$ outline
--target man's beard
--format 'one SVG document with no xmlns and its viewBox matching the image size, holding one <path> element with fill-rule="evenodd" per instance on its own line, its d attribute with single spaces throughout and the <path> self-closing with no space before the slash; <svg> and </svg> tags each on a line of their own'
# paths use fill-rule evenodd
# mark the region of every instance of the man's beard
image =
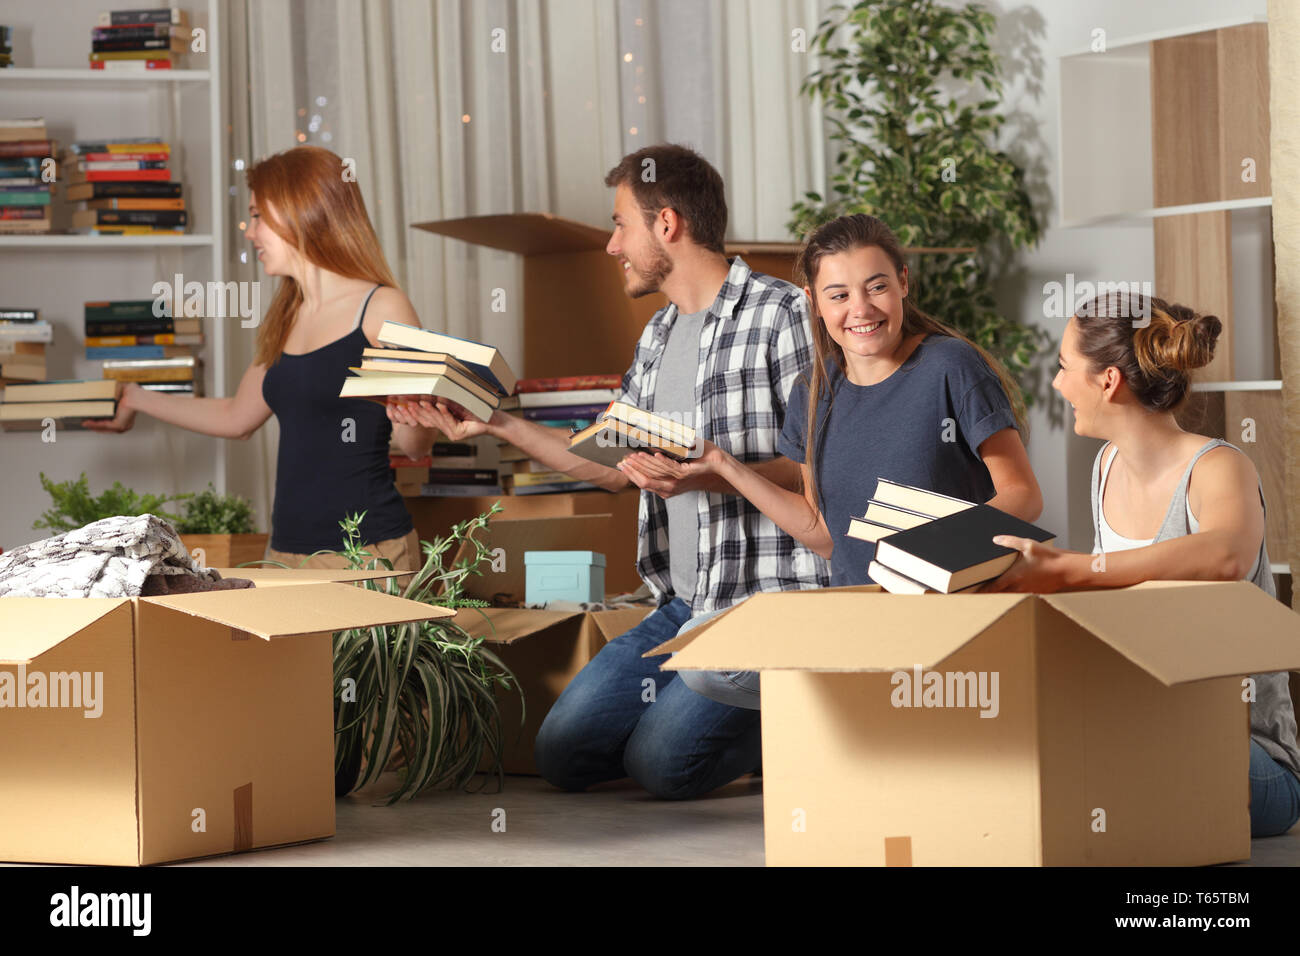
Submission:
<svg viewBox="0 0 1300 956">
<path fill-rule="evenodd" d="M 633 266 L 631 271 L 636 273 L 639 282 L 628 287 L 628 295 L 634 299 L 659 292 L 663 282 L 673 270 L 673 263 L 656 237 L 652 233 L 651 238 L 653 256 L 645 269 L 639 269 Z"/>
</svg>

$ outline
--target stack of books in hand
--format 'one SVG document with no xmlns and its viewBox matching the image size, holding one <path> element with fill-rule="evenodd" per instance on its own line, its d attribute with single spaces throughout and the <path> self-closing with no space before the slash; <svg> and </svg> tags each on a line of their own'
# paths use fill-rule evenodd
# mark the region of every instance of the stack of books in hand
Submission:
<svg viewBox="0 0 1300 956">
<path fill-rule="evenodd" d="M 973 589 L 1005 572 L 1015 562 L 1017 551 L 992 543 L 993 536 L 1005 534 L 1051 544 L 1055 536 L 1002 510 L 879 478 L 874 497 L 869 501 L 864 517 L 851 519 L 847 535 L 876 543 L 875 558 L 868 567 L 868 576 L 888 592 L 900 594 L 947 593 Z"/>
<path fill-rule="evenodd" d="M 0 234 L 38 234 L 50 232 L 54 165 L 55 142 L 48 138 L 43 118 L 0 119 Z"/>
<path fill-rule="evenodd" d="M 74 142 L 63 155 L 61 173 L 68 200 L 83 203 L 73 214 L 71 224 L 73 233 L 104 235 L 157 235 L 184 234 L 188 225 L 188 216 L 182 196 L 182 183 L 171 181 L 170 144 L 153 137 Z"/>
<path fill-rule="evenodd" d="M 145 8 L 101 12 L 96 26 L 91 29 L 92 51 L 89 56 L 91 69 L 139 71 L 174 68 L 180 56 L 189 49 L 191 34 L 186 13 L 178 8 Z"/>
<path fill-rule="evenodd" d="M 0 306 L 0 385 L 43 380 L 47 377 L 46 358 L 46 345 L 52 341 L 52 326 L 39 318 L 39 310 L 35 309 Z"/>
<path fill-rule="evenodd" d="M 591 425 L 573 434 L 570 440 L 569 450 L 576 455 L 609 467 L 614 467 L 627 455 L 634 452 L 659 453 L 676 460 L 690 459 L 696 436 L 694 429 L 671 419 L 622 402 L 613 401 Z"/>
<path fill-rule="evenodd" d="M 618 372 L 606 374 L 524 379 L 518 382 L 515 395 L 503 401 L 501 408 L 512 415 L 548 427 L 576 431 L 591 425 L 619 394 L 622 377 Z M 504 443 L 500 448 L 502 483 L 507 491 L 516 495 L 529 495 L 591 490 L 596 487 L 591 483 L 551 469 L 546 465 L 529 457 L 525 451 Z"/>
<path fill-rule="evenodd" d="M 487 345 L 399 323 L 384 322 L 377 337 L 383 348 L 364 348 L 361 365 L 350 369 L 354 375 L 344 380 L 339 397 L 365 398 L 386 404 L 390 396 L 415 395 L 444 398 L 461 406 L 476 418 L 486 421 L 515 387 L 516 377 L 498 351 Z"/>
<path fill-rule="evenodd" d="M 4 391 L 4 400 L 0 404 L 0 426 L 7 430 L 41 430 L 46 419 L 54 419 L 61 428 L 80 428 L 82 419 L 110 419 L 115 415 L 117 382 L 98 380 L 69 380 L 36 384 L 8 385 Z"/>
</svg>

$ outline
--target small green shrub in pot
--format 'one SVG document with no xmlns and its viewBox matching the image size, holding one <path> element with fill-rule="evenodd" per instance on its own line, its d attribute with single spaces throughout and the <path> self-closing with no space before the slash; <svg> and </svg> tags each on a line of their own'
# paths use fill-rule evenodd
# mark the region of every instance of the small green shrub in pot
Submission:
<svg viewBox="0 0 1300 956">
<path fill-rule="evenodd" d="M 34 529 L 48 529 L 55 535 L 78 529 L 103 518 L 123 515 L 130 516 L 152 514 L 173 523 L 181 520 L 179 516 L 164 511 L 162 506 L 169 502 L 186 500 L 189 495 L 173 495 L 139 494 L 117 482 L 98 496 L 91 496 L 87 475 L 83 471 L 78 479 L 54 483 L 41 471 L 40 480 L 43 488 L 50 494 L 53 504 L 33 525 Z"/>
</svg>

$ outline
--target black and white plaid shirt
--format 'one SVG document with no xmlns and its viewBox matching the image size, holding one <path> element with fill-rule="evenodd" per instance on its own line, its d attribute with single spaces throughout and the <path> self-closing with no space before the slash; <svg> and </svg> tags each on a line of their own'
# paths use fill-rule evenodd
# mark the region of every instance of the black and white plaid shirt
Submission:
<svg viewBox="0 0 1300 956">
<path fill-rule="evenodd" d="M 786 400 L 797 377 L 810 367 L 812 355 L 805 296 L 792 284 L 752 271 L 738 256 L 702 325 L 695 389 L 695 424 L 700 434 L 742 461 L 755 462 L 776 457 Z M 829 585 L 829 567 L 823 559 L 794 540 L 740 495 L 699 493 L 697 586 L 692 605 L 693 616 L 735 604 L 756 591 L 810 589 Z M 656 494 L 641 492 L 638 525 L 638 570 L 661 605 L 672 592 L 669 559 L 667 507 Z M 637 343 L 633 363 L 623 378 L 620 400 L 644 409 L 653 409 L 660 358 L 679 310 L 671 304 L 654 315 Z"/>
</svg>

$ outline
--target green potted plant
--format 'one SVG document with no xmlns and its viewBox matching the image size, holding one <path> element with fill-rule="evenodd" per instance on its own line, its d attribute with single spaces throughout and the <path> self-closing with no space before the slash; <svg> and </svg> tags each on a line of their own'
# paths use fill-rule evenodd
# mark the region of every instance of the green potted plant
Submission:
<svg viewBox="0 0 1300 956">
<path fill-rule="evenodd" d="M 371 784 L 386 769 L 398 769 L 399 784 L 386 800 L 391 804 L 434 788 L 465 788 L 480 771 L 503 780 L 501 765 L 507 731 L 501 724 L 497 692 L 523 694 L 512 673 L 479 637 L 472 637 L 453 617 L 344 631 L 334 634 L 335 765 L 337 794 L 344 795 Z M 422 542 L 423 566 L 400 588 L 395 577 L 356 582 L 359 586 L 451 609 L 484 607 L 486 602 L 463 598 L 463 583 L 491 553 L 474 536 L 501 508 L 496 504 L 489 512 L 454 526 L 447 537 Z M 393 570 L 392 562 L 361 547 L 358 527 L 365 513 L 342 520 L 344 548 L 334 552 L 353 570 Z M 473 556 L 445 564 L 466 539 L 475 543 Z"/>
<path fill-rule="evenodd" d="M 186 497 L 186 511 L 174 524 L 186 548 L 199 564 L 206 567 L 233 567 L 262 559 L 265 553 L 269 535 L 255 532 L 252 504 L 246 498 L 233 494 L 220 494 L 210 483 L 204 491 Z"/>
<path fill-rule="evenodd" d="M 40 478 L 42 486 L 51 496 L 52 504 L 33 525 L 34 529 L 49 529 L 54 535 L 74 530 L 96 521 L 113 516 L 151 514 L 172 522 L 180 520 L 179 516 L 164 511 L 163 506 L 169 502 L 186 500 L 187 495 L 140 495 L 116 482 L 107 490 L 96 496 L 91 495 L 87 477 L 84 471 L 77 480 L 54 482 L 41 471 Z"/>
<path fill-rule="evenodd" d="M 991 45 L 997 19 L 979 4 L 951 7 L 932 0 L 865 0 L 833 6 L 810 40 L 820 64 L 804 81 L 803 92 L 824 101 L 836 158 L 830 196 L 810 192 L 792 208 L 791 232 L 801 238 L 819 224 L 844 214 L 865 213 L 879 217 L 893 229 L 903 246 L 945 250 L 909 256 L 910 285 L 918 308 L 959 329 L 995 355 L 1022 384 L 1031 384 L 1033 360 L 1048 338 L 1043 330 L 1000 315 L 993 297 L 994 262 L 1037 242 L 1040 231 L 1020 167 L 994 144 L 1006 118 L 1000 113 L 1001 64 Z"/>
</svg>

